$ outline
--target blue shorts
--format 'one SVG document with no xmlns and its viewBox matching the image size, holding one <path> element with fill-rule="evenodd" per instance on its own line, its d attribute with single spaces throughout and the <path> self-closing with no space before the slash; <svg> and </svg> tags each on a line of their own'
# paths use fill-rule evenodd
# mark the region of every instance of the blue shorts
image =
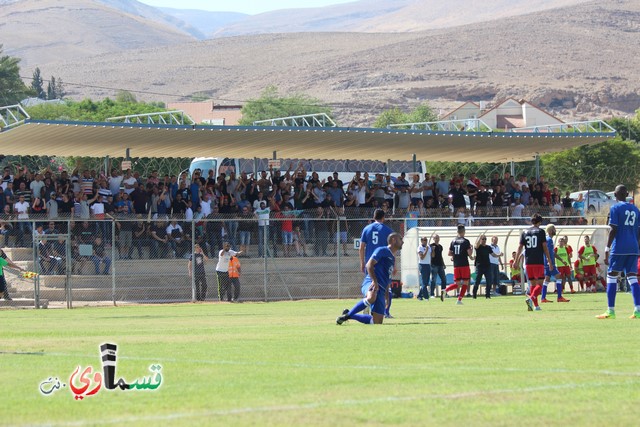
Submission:
<svg viewBox="0 0 640 427">
<path fill-rule="evenodd" d="M 289 245 L 293 244 L 293 232 L 283 231 L 282 232 L 282 240 L 284 245 Z"/>
<path fill-rule="evenodd" d="M 609 258 L 609 265 L 608 272 L 614 272 L 637 273 L 638 271 L 638 255 L 615 255 L 611 254 Z"/>
<path fill-rule="evenodd" d="M 383 315 L 385 314 L 386 304 L 385 290 L 379 287 L 378 290 L 375 302 L 371 307 L 371 312 Z M 361 290 L 364 298 L 373 285 L 370 280 L 365 280 L 362 285 Z"/>
<path fill-rule="evenodd" d="M 548 277 L 554 277 L 560 274 L 558 270 L 554 265 L 554 270 L 549 270 L 548 265 L 545 264 L 544 273 L 545 276 Z"/>
</svg>

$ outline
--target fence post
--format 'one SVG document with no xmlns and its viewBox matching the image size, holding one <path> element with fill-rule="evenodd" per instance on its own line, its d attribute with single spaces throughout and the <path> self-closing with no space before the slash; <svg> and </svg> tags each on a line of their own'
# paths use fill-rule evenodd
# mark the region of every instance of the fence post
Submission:
<svg viewBox="0 0 640 427">
<path fill-rule="evenodd" d="M 66 266 L 65 273 L 66 271 L 65 289 L 65 293 L 71 287 L 72 283 L 72 278 L 71 280 L 73 266 L 71 242 L 71 221 L 70 218 L 67 222 L 67 235 L 65 247 L 66 261 Z"/>
<path fill-rule="evenodd" d="M 337 270 L 338 274 L 337 276 L 338 298 L 340 298 L 341 290 L 341 258 L 340 247 L 341 243 L 340 224 L 340 217 L 338 216 L 336 220 L 337 221 L 336 228 L 336 236 L 335 234 L 336 242 L 336 249 L 335 247 L 337 258 Z"/>
<path fill-rule="evenodd" d="M 195 230 L 195 222 L 192 218 L 191 225 L 191 234 L 192 238 L 191 249 L 191 270 L 190 274 L 191 278 L 192 298 L 192 302 L 195 302 L 196 298 L 195 279 L 195 241 L 196 237 Z"/>
<path fill-rule="evenodd" d="M 267 276 L 268 274 L 267 261 L 268 235 L 270 224 L 265 225 L 267 226 L 263 226 L 263 277 L 264 295 L 264 299 L 266 303 L 268 301 L 267 290 L 267 284 L 268 280 Z"/>
<path fill-rule="evenodd" d="M 39 309 L 40 307 L 39 299 L 39 273 L 41 273 L 39 266 L 37 250 L 38 250 L 36 239 L 34 238 L 35 234 L 35 222 L 30 223 L 32 226 L 31 231 L 32 247 L 33 271 L 38 274 L 34 279 L 34 304 L 36 309 Z M 23 227 L 20 223 L 18 227 Z M 23 233 L 23 228 L 21 228 L 21 232 Z M 24 234 L 22 238 L 24 239 Z"/>
<path fill-rule="evenodd" d="M 112 300 L 115 307 L 116 305 L 116 232 L 115 234 L 116 223 L 115 218 L 112 218 L 111 223 L 111 257 L 112 263 L 111 261 L 112 270 L 111 274 L 112 278 Z"/>
</svg>

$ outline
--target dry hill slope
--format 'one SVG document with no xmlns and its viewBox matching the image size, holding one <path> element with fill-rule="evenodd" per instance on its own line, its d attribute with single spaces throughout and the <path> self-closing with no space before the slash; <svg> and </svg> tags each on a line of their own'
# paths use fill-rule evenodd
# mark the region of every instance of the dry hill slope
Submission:
<svg viewBox="0 0 640 427">
<path fill-rule="evenodd" d="M 420 31 L 439 28 L 445 28 L 503 18 L 588 2 L 590 0 L 537 0 L 533 3 L 529 0 L 487 0 L 483 1 L 455 0 L 362 0 L 354 2 L 318 8 L 279 10 L 247 17 L 243 20 L 221 29 L 214 35 L 222 36 L 269 33 L 346 31 L 351 32 L 397 32 Z"/>
<path fill-rule="evenodd" d="M 27 68 L 44 65 L 53 61 L 72 58 L 76 59 L 108 52 L 122 51 L 127 49 L 187 43 L 195 39 L 171 27 L 120 11 L 91 0 L 22 0 L 11 4 L 0 4 L 0 36 L 6 53 L 22 59 L 21 65 Z"/>
<path fill-rule="evenodd" d="M 640 59 L 638 43 L 640 32 L 640 3 L 632 0 L 613 0 L 605 3 L 593 2 L 561 10 L 550 11 L 462 27 L 417 33 L 377 34 L 351 33 L 308 33 L 250 36 L 218 39 L 182 45 L 101 55 L 90 60 L 62 63 L 48 67 L 65 81 L 185 96 L 198 92 L 208 92 L 214 99 L 243 100 L 256 97 L 267 85 L 275 84 L 283 91 L 302 91 L 321 98 L 335 107 L 342 125 L 370 124 L 382 109 L 394 106 L 409 107 L 428 99 L 437 107 L 465 100 L 488 100 L 510 96 L 527 98 L 562 115 L 574 112 L 590 117 L 605 115 L 612 109 L 632 111 L 640 106 Z M 114 92 L 67 86 L 77 96 L 113 96 Z M 178 97 L 139 94 L 140 98 L 173 100 Z"/>
</svg>

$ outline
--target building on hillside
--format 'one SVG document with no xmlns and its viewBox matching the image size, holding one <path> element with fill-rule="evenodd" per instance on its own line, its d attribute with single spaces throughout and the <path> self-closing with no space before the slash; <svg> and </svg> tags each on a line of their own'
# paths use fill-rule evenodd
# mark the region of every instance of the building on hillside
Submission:
<svg viewBox="0 0 640 427">
<path fill-rule="evenodd" d="M 485 109 L 483 103 L 478 104 L 471 102 L 467 102 L 443 116 L 440 121 L 457 120 L 479 119 L 493 129 L 508 130 L 508 129 L 561 124 L 565 122 L 550 114 L 531 103 L 525 100 L 516 100 L 512 98 L 508 98 L 489 109 Z"/>
<path fill-rule="evenodd" d="M 167 104 L 167 109 L 172 110 L 182 110 L 192 118 L 197 124 L 201 124 L 225 126 L 233 126 L 238 124 L 242 116 L 241 109 L 242 105 L 226 105 L 216 104 L 212 101 L 206 101 L 202 102 L 171 102 Z"/>
</svg>

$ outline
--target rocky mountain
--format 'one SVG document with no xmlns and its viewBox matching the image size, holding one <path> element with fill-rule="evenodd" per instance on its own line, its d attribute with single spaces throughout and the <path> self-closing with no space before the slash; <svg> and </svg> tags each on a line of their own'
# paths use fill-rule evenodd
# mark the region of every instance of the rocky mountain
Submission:
<svg viewBox="0 0 640 427">
<path fill-rule="evenodd" d="M 584 3 L 590 0 L 537 0 L 533 2 L 529 0 L 488 0 L 480 1 L 458 0 L 361 0 L 326 7 L 280 10 L 254 15 L 220 29 L 215 33 L 216 37 L 253 34 L 300 32 L 408 32 L 451 27 L 492 20 L 503 19 L 524 14 Z"/>
<path fill-rule="evenodd" d="M 182 22 L 186 23 L 196 29 L 203 36 L 197 38 L 202 39 L 211 37 L 225 27 L 246 19 L 249 15 L 241 13 L 227 12 L 211 12 L 200 10 L 168 8 L 158 8 L 166 14 L 176 18 Z"/>
<path fill-rule="evenodd" d="M 410 108 L 427 101 L 437 109 L 447 110 L 464 101 L 496 101 L 507 97 L 524 98 L 568 120 L 631 113 L 640 107 L 640 59 L 638 43 L 640 32 L 640 3 L 636 0 L 582 1 L 562 0 L 539 0 L 538 4 L 569 4 L 562 8 L 426 31 L 286 33 L 236 36 L 197 41 L 180 31 L 141 16 L 138 11 L 116 9 L 94 0 L 0 0 L 0 37 L 7 53 L 22 57 L 23 75 L 29 75 L 37 64 L 45 76 L 54 75 L 64 81 L 71 98 L 114 96 L 118 89 L 132 90 L 139 99 L 168 101 L 190 99 L 193 94 L 208 95 L 217 102 L 239 103 L 257 97 L 268 85 L 277 85 L 282 93 L 303 92 L 321 99 L 333 108 L 341 125 L 370 125 L 382 110 L 392 107 Z M 436 3 L 431 0 L 397 0 L 395 9 L 386 11 L 388 17 L 418 5 L 431 5 L 431 14 L 436 15 Z M 522 0 L 498 0 L 491 2 L 468 2 L 480 14 L 478 5 L 491 4 L 494 18 L 499 12 L 496 5 L 528 7 Z M 382 12 L 390 3 L 382 0 L 367 1 L 373 14 Z M 455 21 L 455 15 L 443 15 L 439 25 Z M 474 18 L 463 8 L 458 13 L 461 20 Z M 358 16 L 354 15 L 353 22 L 364 26 Z M 135 2 L 121 0 L 123 7 Z M 463 0 L 450 0 L 449 5 Z"/>
<path fill-rule="evenodd" d="M 193 41 L 194 37 L 168 24 L 148 19 L 133 10 L 125 11 L 112 7 L 117 3 L 125 3 L 129 6 L 142 3 L 130 1 L 106 0 L 102 1 L 88 0 L 24 0 L 14 1 L 0 0 L 0 39 L 4 45 L 5 53 L 21 58 L 22 67 L 31 68 L 38 66 L 42 67 L 51 62 L 58 61 L 79 60 L 84 57 L 106 53 L 155 46 L 179 45 Z"/>
</svg>

